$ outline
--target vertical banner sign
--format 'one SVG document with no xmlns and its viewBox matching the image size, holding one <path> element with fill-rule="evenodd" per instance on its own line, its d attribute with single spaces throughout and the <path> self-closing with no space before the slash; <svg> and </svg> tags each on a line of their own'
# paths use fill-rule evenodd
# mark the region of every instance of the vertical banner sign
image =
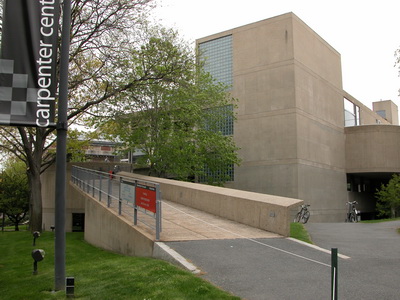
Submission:
<svg viewBox="0 0 400 300">
<path fill-rule="evenodd" d="M 58 27 L 60 11 L 59 0 L 3 0 L 3 25 L 0 62 L 0 125 L 47 127 L 54 126 L 56 87 L 56 74 Z"/>
</svg>

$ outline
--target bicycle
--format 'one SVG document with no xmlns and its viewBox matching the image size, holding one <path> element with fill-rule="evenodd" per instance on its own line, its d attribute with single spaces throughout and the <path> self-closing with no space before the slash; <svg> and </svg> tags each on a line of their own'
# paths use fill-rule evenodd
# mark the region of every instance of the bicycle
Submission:
<svg viewBox="0 0 400 300">
<path fill-rule="evenodd" d="M 349 206 L 348 212 L 347 215 L 346 222 L 351 222 L 353 223 L 358 222 L 358 216 L 360 213 L 361 212 L 357 210 L 355 205 L 359 203 L 356 201 L 349 202 L 351 201 L 349 201 L 345 204 Z"/>
<path fill-rule="evenodd" d="M 308 207 L 311 205 L 303 204 L 301 207 L 300 211 L 296 214 L 296 216 L 294 220 L 294 222 L 301 222 L 302 224 L 306 224 L 308 222 L 310 215 L 310 210 L 309 212 Z"/>
</svg>

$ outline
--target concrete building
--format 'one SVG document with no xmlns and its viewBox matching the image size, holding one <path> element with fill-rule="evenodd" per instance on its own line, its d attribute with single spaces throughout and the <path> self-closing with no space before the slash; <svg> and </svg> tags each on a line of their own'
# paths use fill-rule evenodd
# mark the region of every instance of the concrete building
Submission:
<svg viewBox="0 0 400 300">
<path fill-rule="evenodd" d="M 206 68 L 218 80 L 231 86 L 231 94 L 238 99 L 237 120 L 233 126 L 234 138 L 240 149 L 241 165 L 234 170 L 233 179 L 227 186 L 231 188 L 302 199 L 311 206 L 311 221 L 345 221 L 347 201 L 357 200 L 364 218 L 373 218 L 375 207 L 374 191 L 382 182 L 386 182 L 393 173 L 400 172 L 400 131 L 397 107 L 392 101 L 382 101 L 374 103 L 374 112 L 342 89 L 341 55 L 292 12 L 279 16 L 212 35 L 196 40 L 200 55 L 206 59 Z"/>
</svg>

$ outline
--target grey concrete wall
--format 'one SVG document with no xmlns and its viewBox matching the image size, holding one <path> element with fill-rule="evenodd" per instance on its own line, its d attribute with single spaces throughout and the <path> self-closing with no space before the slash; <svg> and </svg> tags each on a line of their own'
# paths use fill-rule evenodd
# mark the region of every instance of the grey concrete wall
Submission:
<svg viewBox="0 0 400 300">
<path fill-rule="evenodd" d="M 294 14 L 290 13 L 250 24 L 199 40 L 198 43 L 211 39 L 231 34 L 233 39 L 233 71 L 234 83 L 232 91 L 233 96 L 239 99 L 237 111 L 238 115 L 234 130 L 234 136 L 242 162 L 241 166 L 235 169 L 235 180 L 226 186 L 238 189 L 301 199 L 311 205 L 312 221 L 342 219 L 342 203 L 347 200 L 345 166 L 345 153 L 336 149 L 344 149 L 345 142 L 344 131 L 344 117 L 341 60 L 340 54 Z M 329 187 L 329 192 L 324 192 L 323 187 Z"/>
<path fill-rule="evenodd" d="M 388 172 L 389 173 L 395 173 L 400 171 L 400 126 L 390 125 L 368 125 L 366 126 L 348 127 L 345 129 L 346 137 L 346 169 L 348 173 Z"/>
<path fill-rule="evenodd" d="M 243 191 L 226 188 L 186 182 L 157 178 L 122 172 L 121 171 L 120 175 L 159 183 L 163 199 L 175 202 L 237 222 L 279 234 L 285 236 L 289 236 L 290 232 L 290 223 L 293 219 L 294 214 L 303 201 L 296 199 Z"/>
<path fill-rule="evenodd" d="M 239 172 L 235 172 L 235 182 L 228 183 L 226 186 L 231 188 L 278 196 L 293 198 L 298 198 L 298 167 L 296 159 L 283 159 L 272 162 L 262 162 L 251 164 L 242 165 Z"/>
<path fill-rule="evenodd" d="M 55 164 L 48 169 L 41 175 L 42 187 L 42 199 L 43 213 L 42 228 L 45 230 L 50 230 L 50 227 L 55 224 L 54 216 L 55 208 L 55 177 L 56 179 Z M 72 213 L 84 213 L 85 209 L 85 203 L 82 198 L 79 194 L 75 189 L 67 188 L 66 193 L 66 222 L 65 227 L 68 232 L 72 231 Z M 69 181 L 71 174 L 71 166 L 72 165 L 68 164 L 67 171 L 67 181 Z"/>
<path fill-rule="evenodd" d="M 43 215 L 42 228 L 45 230 L 50 230 L 50 227 L 55 224 L 54 220 L 55 202 L 55 179 L 56 175 L 55 168 L 55 164 L 49 168 L 41 175 L 42 185 L 42 197 Z M 72 231 L 72 213 L 85 213 L 85 203 L 77 190 L 75 189 L 68 188 L 66 192 L 66 229 L 68 232 Z M 113 169 L 115 165 L 119 166 L 120 170 L 131 171 L 133 165 L 125 163 L 89 162 L 85 162 L 81 163 L 73 163 L 73 165 L 81 166 L 85 168 L 107 172 Z M 67 181 L 69 181 L 71 176 L 71 169 L 72 163 L 68 163 L 67 168 Z"/>
<path fill-rule="evenodd" d="M 342 221 L 346 208 L 342 206 L 348 199 L 346 184 L 346 170 L 352 170 L 357 163 L 360 168 L 365 155 L 371 160 L 366 166 L 375 164 L 374 171 L 380 166 L 387 170 L 388 161 L 383 161 L 384 154 L 399 161 L 394 152 L 398 149 L 397 138 L 386 132 L 387 139 L 374 134 L 371 138 L 375 138 L 383 145 L 390 146 L 390 149 L 382 149 L 371 142 L 360 141 L 361 137 L 357 137 L 355 142 L 364 145 L 360 147 L 349 141 L 349 134 L 345 135 L 344 122 L 344 97 L 359 106 L 362 125 L 379 123 L 388 125 L 389 122 L 376 114 L 359 101 L 343 90 L 342 81 L 341 54 L 293 13 L 289 13 L 246 25 L 199 39 L 198 43 L 204 42 L 232 34 L 233 68 L 233 80 L 232 95 L 239 99 L 234 134 L 235 141 L 238 146 L 242 164 L 235 169 L 235 180 L 226 185 L 232 188 L 301 199 L 311 205 L 312 221 Z M 376 108 L 383 107 L 392 113 L 398 109 L 390 103 L 376 103 Z M 359 150 L 362 157 L 357 157 Z M 365 146 L 370 149 L 360 149 Z"/>
<path fill-rule="evenodd" d="M 154 241 L 152 236 L 136 227 L 135 228 L 125 220 L 119 217 L 117 213 L 108 209 L 104 203 L 94 199 L 88 195 L 80 191 L 79 192 L 85 200 L 85 240 L 90 243 L 103 249 L 132 256 L 138 256 L 151 257 L 153 254 Z M 71 185 L 69 187 L 76 190 L 77 188 Z"/>
<path fill-rule="evenodd" d="M 306 203 L 311 205 L 309 209 L 311 214 L 310 222 L 333 222 L 344 221 L 346 214 L 346 205 L 347 200 L 346 181 L 346 175 L 343 171 L 326 168 L 317 167 L 309 164 L 301 164 L 299 167 L 299 198 L 304 199 L 312 199 L 312 201 L 305 201 Z"/>
<path fill-rule="evenodd" d="M 344 204 L 347 200 L 346 188 L 345 157 L 344 151 L 337 151 L 344 148 L 345 143 L 344 132 L 344 116 L 342 88 L 341 56 L 337 51 L 298 18 L 294 15 L 293 20 L 295 59 L 296 63 L 295 74 L 297 122 L 298 193 L 297 197 L 311 205 L 310 209 L 311 215 L 310 222 L 329 222 L 343 220 L 345 213 L 345 208 Z"/>
</svg>

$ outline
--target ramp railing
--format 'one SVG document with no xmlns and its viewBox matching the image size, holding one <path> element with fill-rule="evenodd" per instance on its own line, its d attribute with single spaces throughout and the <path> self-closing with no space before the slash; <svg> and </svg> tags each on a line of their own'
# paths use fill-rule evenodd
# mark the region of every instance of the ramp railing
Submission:
<svg viewBox="0 0 400 300">
<path fill-rule="evenodd" d="M 133 220 L 133 224 L 137 225 L 139 222 L 154 230 L 157 242 L 160 238 L 160 233 L 162 229 L 161 220 L 162 209 L 161 208 L 161 198 L 160 185 L 154 182 L 128 177 L 121 176 L 111 171 L 107 173 L 105 172 L 74 166 L 72 168 L 71 182 L 81 190 L 100 202 L 105 201 L 108 208 L 117 211 L 119 215 L 123 215 Z"/>
</svg>

